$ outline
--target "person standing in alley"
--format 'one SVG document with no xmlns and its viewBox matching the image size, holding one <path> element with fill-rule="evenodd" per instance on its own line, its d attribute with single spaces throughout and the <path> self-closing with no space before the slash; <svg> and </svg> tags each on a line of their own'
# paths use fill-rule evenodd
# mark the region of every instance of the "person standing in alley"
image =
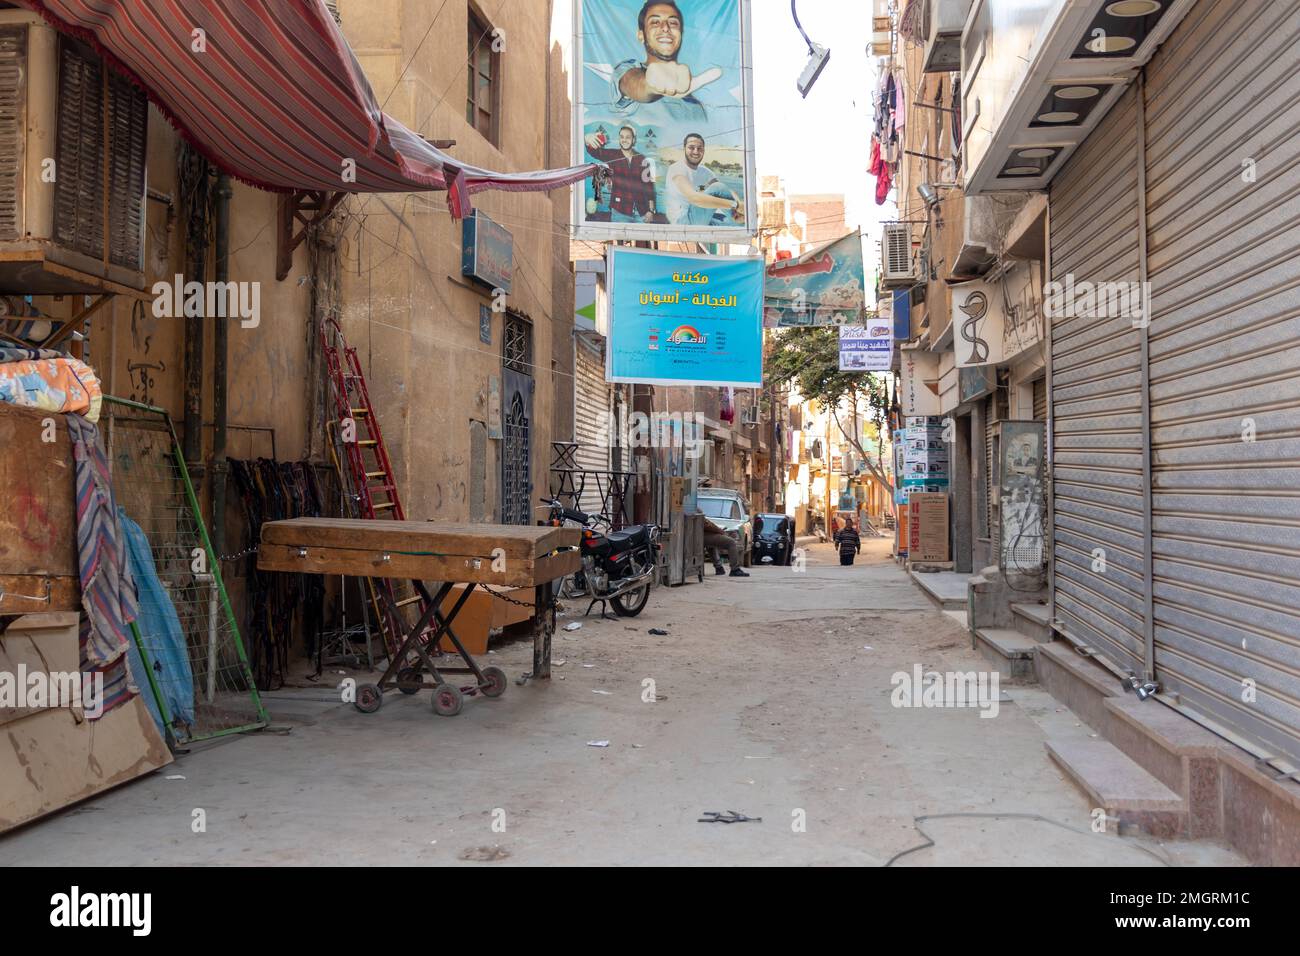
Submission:
<svg viewBox="0 0 1300 956">
<path fill-rule="evenodd" d="M 854 525 L 853 519 L 845 519 L 845 526 L 834 534 L 834 541 L 839 550 L 840 560 L 841 565 L 853 565 L 856 554 L 860 554 L 861 548 L 860 536 Z"/>
</svg>

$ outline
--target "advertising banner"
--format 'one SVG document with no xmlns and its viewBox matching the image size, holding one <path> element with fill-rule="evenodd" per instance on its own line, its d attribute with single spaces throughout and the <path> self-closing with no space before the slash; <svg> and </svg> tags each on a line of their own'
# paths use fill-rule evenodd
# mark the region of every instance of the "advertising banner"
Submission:
<svg viewBox="0 0 1300 956">
<path fill-rule="evenodd" d="M 870 324 L 864 327 L 844 325 L 839 327 L 839 370 L 844 372 L 887 371 L 891 366 L 892 348 L 891 327 L 887 321 L 869 319 Z"/>
<path fill-rule="evenodd" d="M 574 187 L 574 233 L 581 239 L 692 241 L 711 243 L 747 242 L 755 233 L 757 203 L 754 174 L 750 0 L 574 0 L 574 61 L 576 65 L 574 147 L 579 162 L 605 163 L 611 175 L 600 184 L 590 178 Z"/>
<path fill-rule="evenodd" d="M 860 232 L 856 232 L 811 250 L 796 258 L 776 261 L 767 266 L 765 292 L 765 326 L 770 327 L 838 325 L 861 325 L 865 306 L 864 265 Z"/>
<path fill-rule="evenodd" d="M 607 341 L 607 381 L 621 383 L 750 387 L 762 387 L 762 318 L 763 260 L 756 257 L 704 256 L 611 246 L 607 262 L 610 303 L 610 329 Z"/>
</svg>

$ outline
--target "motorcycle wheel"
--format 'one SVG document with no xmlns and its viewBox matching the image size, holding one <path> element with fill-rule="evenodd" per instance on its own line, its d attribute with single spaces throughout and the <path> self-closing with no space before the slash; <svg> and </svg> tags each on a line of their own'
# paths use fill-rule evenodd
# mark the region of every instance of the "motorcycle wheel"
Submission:
<svg viewBox="0 0 1300 956">
<path fill-rule="evenodd" d="M 648 583 L 641 588 L 610 599 L 610 603 L 617 615 L 625 617 L 633 617 L 639 614 L 645 607 L 648 602 L 651 587 Z"/>
</svg>

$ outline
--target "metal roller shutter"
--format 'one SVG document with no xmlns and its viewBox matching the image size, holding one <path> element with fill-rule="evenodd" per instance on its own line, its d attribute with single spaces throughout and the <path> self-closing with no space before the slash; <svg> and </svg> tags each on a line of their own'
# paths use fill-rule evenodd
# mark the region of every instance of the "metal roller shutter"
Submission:
<svg viewBox="0 0 1300 956">
<path fill-rule="evenodd" d="M 1300 136 L 1300 6 L 1263 1 L 1228 4 L 1204 1 L 1195 7 L 1149 65 L 1146 91 L 1149 265 L 1152 294 L 1150 339 L 1155 657 L 1156 675 L 1164 689 L 1177 692 L 1185 703 L 1300 765 L 1300 365 Z M 1242 702 L 1244 681 L 1255 681 L 1255 701 Z M 1244 177 L 1243 159 L 1253 160 L 1254 182 Z"/>
<path fill-rule="evenodd" d="M 1144 647 L 1144 521 L 1141 338 L 1130 317 L 1066 316 L 1053 309 L 1052 336 L 1054 440 L 1054 598 L 1058 626 L 1075 639 L 1091 645 L 1122 666 L 1142 674 Z M 1062 284 L 1109 281 L 1139 281 L 1136 122 L 1136 92 L 1131 86 L 1080 148 L 1051 187 L 1051 279 Z"/>
<path fill-rule="evenodd" d="M 605 472 L 610 470 L 610 429 L 611 389 L 605 378 L 603 355 L 593 350 L 580 335 L 575 340 L 575 440 L 579 446 L 575 454 L 575 461 L 580 469 Z M 602 496 L 594 476 L 588 476 L 578 508 L 588 512 L 600 512 L 602 508 Z"/>
<path fill-rule="evenodd" d="M 1047 401 L 1046 378 L 1036 380 L 1032 384 L 1032 398 L 1033 418 L 1037 421 L 1046 421 L 1047 415 Z"/>
</svg>

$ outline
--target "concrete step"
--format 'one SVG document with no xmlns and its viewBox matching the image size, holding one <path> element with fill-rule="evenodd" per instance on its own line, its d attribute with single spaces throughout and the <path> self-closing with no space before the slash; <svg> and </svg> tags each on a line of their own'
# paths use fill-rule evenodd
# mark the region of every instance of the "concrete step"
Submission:
<svg viewBox="0 0 1300 956">
<path fill-rule="evenodd" d="M 969 631 L 966 608 L 958 610 L 943 610 L 942 613 L 962 628 L 963 631 Z"/>
<path fill-rule="evenodd" d="M 909 571 L 910 575 L 928 597 L 943 610 L 964 610 L 967 606 L 967 581 L 972 575 L 948 571 L 938 572 L 927 572 Z"/>
<path fill-rule="evenodd" d="M 1012 603 L 1011 609 L 1015 618 L 1015 628 L 1034 640 L 1044 643 L 1053 641 L 1053 633 L 1049 621 L 1049 606 L 1035 603 Z"/>
<path fill-rule="evenodd" d="M 980 628 L 975 631 L 975 647 L 983 656 L 997 667 L 1002 677 L 1013 680 L 1031 681 L 1035 678 L 1033 660 L 1038 643 L 1015 630 L 994 628 Z"/>
<path fill-rule="evenodd" d="M 1219 759 L 1220 754 L 1231 749 L 1226 743 L 1192 720 L 1155 699 L 1143 701 L 1132 695 L 1105 699 L 1104 706 L 1115 718 L 1108 727 L 1106 737 L 1118 748 L 1187 801 L 1190 835 L 1196 837 L 1219 835 L 1223 828 Z"/>
<path fill-rule="evenodd" d="M 1111 744 L 1099 739 L 1046 740 L 1045 745 L 1051 758 L 1085 795 L 1093 808 L 1104 809 L 1108 817 L 1116 818 L 1121 826 L 1133 827 L 1158 838 L 1168 839 L 1186 835 L 1188 828 L 1188 813 L 1184 800 Z"/>
<path fill-rule="evenodd" d="M 1034 658 L 1035 675 L 1039 683 L 1074 713 L 1078 718 L 1109 739 L 1108 725 L 1116 719 L 1115 715 L 1104 707 L 1104 702 L 1108 698 L 1122 695 L 1123 691 L 1117 678 L 1095 661 L 1079 654 L 1065 641 L 1039 645 Z"/>
</svg>

